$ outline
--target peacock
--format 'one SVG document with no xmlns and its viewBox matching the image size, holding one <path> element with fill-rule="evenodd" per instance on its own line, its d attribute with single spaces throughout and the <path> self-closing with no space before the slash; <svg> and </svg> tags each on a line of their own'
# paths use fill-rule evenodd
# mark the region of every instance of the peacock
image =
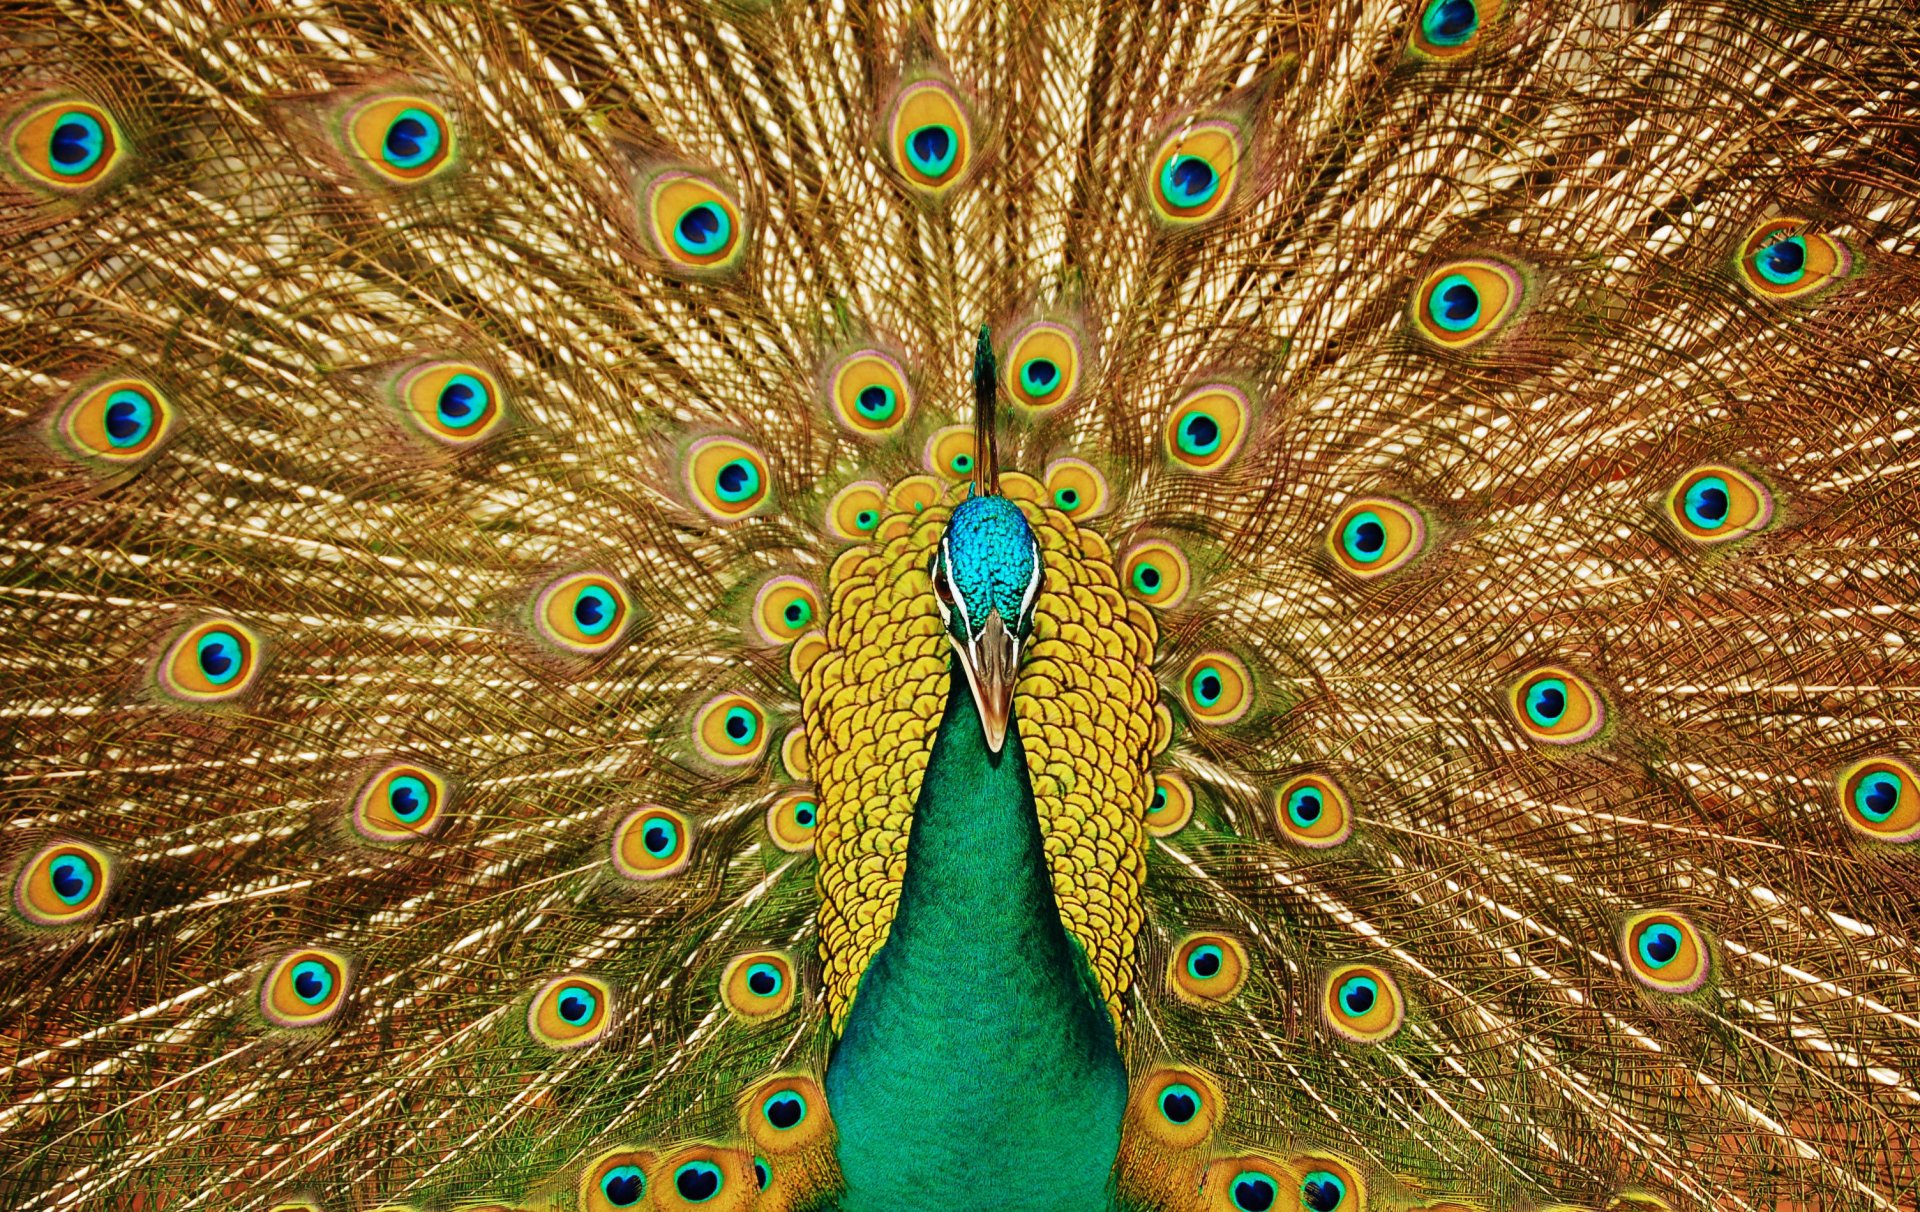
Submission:
<svg viewBox="0 0 1920 1212">
<path fill-rule="evenodd" d="M 8 0 L 0 10 L 0 719 L 3 723 L 0 1205 L 21 1211 L 475 1212 L 1033 1210 L 1049 1212 L 1900 1212 L 1920 1199 L 1920 13 L 1897 0 Z"/>
</svg>

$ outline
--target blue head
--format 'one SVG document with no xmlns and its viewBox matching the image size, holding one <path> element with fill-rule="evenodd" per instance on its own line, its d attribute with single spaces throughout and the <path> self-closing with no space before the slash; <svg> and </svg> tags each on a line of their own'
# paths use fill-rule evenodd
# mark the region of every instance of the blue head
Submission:
<svg viewBox="0 0 1920 1212">
<path fill-rule="evenodd" d="M 997 753 L 1003 744 L 1010 717 L 1011 700 L 1022 646 L 1032 628 L 1043 568 L 1038 542 L 1016 504 L 998 495 L 973 495 L 955 507 L 929 568 L 947 634 L 968 679 L 990 749 Z"/>
</svg>

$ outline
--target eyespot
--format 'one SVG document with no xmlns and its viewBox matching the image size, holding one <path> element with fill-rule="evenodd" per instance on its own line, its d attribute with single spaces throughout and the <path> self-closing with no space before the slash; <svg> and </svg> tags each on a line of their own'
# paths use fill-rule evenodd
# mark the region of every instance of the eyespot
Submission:
<svg viewBox="0 0 1920 1212">
<path fill-rule="evenodd" d="M 894 484 L 886 497 L 891 510 L 918 513 L 939 503 L 944 496 L 945 488 L 942 481 L 928 475 L 917 475 L 907 477 Z M 970 459 L 972 449 L 970 431 L 967 451 Z"/>
<path fill-rule="evenodd" d="M 675 1151 L 660 1168 L 661 1180 L 654 1187 L 654 1203 L 669 1211 L 697 1208 L 704 1212 L 742 1212 L 752 1204 L 757 1186 L 752 1157 L 741 1151 L 705 1145 L 697 1145 Z"/>
<path fill-rule="evenodd" d="M 145 380 L 121 378 L 95 385 L 77 396 L 61 410 L 55 430 L 63 445 L 77 457 L 115 467 L 137 464 L 156 451 L 173 426 L 174 409 L 165 395 Z"/>
<path fill-rule="evenodd" d="M 1297 845 L 1312 849 L 1324 849 L 1340 845 L 1352 835 L 1353 822 L 1350 799 L 1334 780 L 1322 774 L 1303 774 L 1288 781 L 1274 795 L 1277 823 L 1284 837 Z"/>
<path fill-rule="evenodd" d="M 1291 1159 L 1290 1168 L 1300 1176 L 1298 1190 L 1301 1212 L 1358 1212 L 1365 1207 L 1365 1186 L 1351 1165 L 1340 1159 L 1316 1154 Z"/>
<path fill-rule="evenodd" d="M 1734 468 L 1716 463 L 1696 467 L 1681 477 L 1665 497 L 1667 517 L 1685 537 L 1699 544 L 1713 544 L 1744 537 L 1766 528 L 1773 519 L 1774 507 L 1770 492 L 1754 478 Z"/>
<path fill-rule="evenodd" d="M 681 872 L 690 861 L 693 833 L 690 823 L 681 814 L 659 806 L 645 806 L 629 814 L 615 829 L 612 841 L 612 860 L 616 869 L 628 879 L 645 881 L 662 878 Z"/>
<path fill-rule="evenodd" d="M 971 133 L 969 120 L 957 97 L 944 85 L 934 81 L 925 81 L 906 88 L 895 102 L 889 126 L 889 150 L 896 170 L 914 187 L 929 194 L 939 194 L 963 178 L 969 161 Z"/>
<path fill-rule="evenodd" d="M 1205 473 L 1215 471 L 1226 465 L 1238 452 L 1245 434 L 1249 412 L 1248 397 L 1237 389 L 1216 384 L 1191 393 L 1176 405 L 1169 418 L 1164 434 L 1165 449 L 1175 464 L 1188 470 Z"/>
<path fill-rule="evenodd" d="M 44 104 L 27 110 L 12 123 L 7 143 L 15 166 L 35 185 L 67 193 L 85 190 L 104 179 L 121 159 L 124 139 L 114 119 L 103 109 L 83 100 L 67 99 Z"/>
<path fill-rule="evenodd" d="M 1799 218 L 1775 218 L 1757 225 L 1742 246 L 1739 267 L 1741 280 L 1750 292 L 1762 298 L 1778 300 L 1808 299 L 1851 274 L 1853 263 L 1851 251 L 1840 238 L 1812 232 L 1807 222 Z"/>
<path fill-rule="evenodd" d="M 432 102 L 416 96 L 384 96 L 364 103 L 348 114 L 347 127 L 350 145 L 377 176 L 391 183 L 406 185 L 418 184 L 441 172 L 451 163 L 456 141 L 445 112 Z"/>
<path fill-rule="evenodd" d="M 768 723 L 764 710 L 752 700 L 740 694 L 728 693 L 717 697 L 707 703 L 697 715 L 694 730 L 695 742 L 703 756 L 717 764 L 730 767 L 750 764 L 761 757 L 767 747 Z"/>
<path fill-rule="evenodd" d="M 1549 665 L 1535 671 L 1513 685 L 1509 692 L 1509 705 L 1523 732 L 1532 739 L 1544 743 L 1560 745 L 1576 744 L 1596 737 L 1606 723 L 1605 703 L 1589 683 L 1564 668 Z"/>
<path fill-rule="evenodd" d="M 1681 994 L 1695 992 L 1704 985 L 1710 970 L 1710 955 L 1705 939 L 1685 917 L 1669 911 L 1653 911 L 1635 914 L 1625 921 L 1621 934 L 1621 947 L 1630 973 L 1641 985 L 1660 992 Z"/>
<path fill-rule="evenodd" d="M 973 475 L 976 455 L 975 435 L 971 426 L 951 426 L 939 430 L 929 439 L 925 451 L 925 465 L 937 475 L 949 481 L 967 480 Z"/>
<path fill-rule="evenodd" d="M 862 437 L 878 437 L 898 430 L 912 412 L 912 397 L 904 369 L 892 358 L 877 351 L 867 351 L 847 357 L 833 372 L 830 389 L 830 400 L 835 418 L 848 430 Z"/>
<path fill-rule="evenodd" d="M 587 1212 L 618 1212 L 638 1206 L 649 1190 L 648 1175 L 655 1165 L 655 1157 L 651 1152 L 621 1148 L 602 1153 L 583 1173 L 579 1190 L 579 1205 Z"/>
<path fill-rule="evenodd" d="M 1501 0 L 1427 0 L 1413 34 L 1412 47 L 1419 54 L 1432 59 L 1445 60 L 1459 57 L 1472 50 L 1489 24 L 1498 19 L 1502 7 Z"/>
<path fill-rule="evenodd" d="M 596 657 L 611 650 L 622 639 L 631 615 L 631 603 L 622 582 L 604 573 L 591 571 L 570 574 L 553 581 L 540 592 L 534 607 L 535 630 L 543 640 L 564 651 Z"/>
<path fill-rule="evenodd" d="M 198 705 L 232 700 L 248 690 L 258 673 L 259 639 L 251 630 L 230 619 L 216 618 L 192 626 L 171 643 L 156 668 L 156 681 L 163 692 L 177 700 Z"/>
<path fill-rule="evenodd" d="M 103 906 L 114 876 L 114 863 L 104 851 L 82 842 L 63 841 L 38 850 L 23 866 L 15 883 L 14 908 L 29 924 L 45 927 L 62 927 L 78 924 L 96 915 Z"/>
<path fill-rule="evenodd" d="M 1108 502 L 1108 488 L 1104 477 L 1090 464 L 1078 459 L 1062 458 L 1050 463 L 1045 471 L 1045 488 L 1048 500 L 1053 506 L 1077 521 L 1096 515 L 1104 510 Z"/>
<path fill-rule="evenodd" d="M 1194 800 L 1192 790 L 1183 777 L 1174 772 L 1163 772 L 1156 775 L 1144 820 L 1146 831 L 1153 837 L 1166 837 L 1177 833 L 1189 823 L 1193 814 Z"/>
<path fill-rule="evenodd" d="M 883 486 L 876 482 L 862 481 L 847 485 L 832 498 L 827 508 L 827 530 L 836 537 L 847 540 L 864 540 L 872 535 L 888 511 Z"/>
<path fill-rule="evenodd" d="M 832 1128 L 824 1093 L 816 1081 L 806 1075 L 781 1075 L 760 1083 L 750 1090 L 741 1101 L 742 1114 L 748 1135 L 760 1150 L 775 1156 L 794 1152 L 822 1141 Z"/>
<path fill-rule="evenodd" d="M 1324 1021 L 1339 1035 L 1353 1042 L 1368 1044 L 1384 1042 L 1401 1030 L 1405 1015 L 1405 1000 L 1391 975 L 1383 969 L 1364 964 L 1349 964 L 1334 969 L 1326 979 L 1322 1008 Z"/>
<path fill-rule="evenodd" d="M 657 248 L 669 261 L 686 268 L 708 272 L 721 272 L 735 268 L 743 257 L 746 247 L 743 217 L 737 203 L 710 180 L 685 172 L 668 172 L 654 179 L 646 191 L 649 225 Z"/>
<path fill-rule="evenodd" d="M 772 1181 L 772 1174 L 770 1168 L 763 1158 L 756 1156 L 753 1160 L 753 1167 L 756 1183 L 760 1190 L 765 1191 Z"/>
<path fill-rule="evenodd" d="M 1242 153 L 1237 130 L 1224 123 L 1212 122 L 1190 125 L 1163 143 L 1151 163 L 1147 190 L 1153 214 L 1163 222 L 1178 227 L 1192 226 L 1220 213 L 1233 194 Z"/>
<path fill-rule="evenodd" d="M 1420 514 L 1402 503 L 1385 498 L 1365 497 L 1352 500 L 1337 514 L 1328 536 L 1327 547 L 1337 567 L 1357 579 L 1373 579 L 1403 567 L 1419 556 L 1426 539 L 1426 523 Z"/>
<path fill-rule="evenodd" d="M 1251 680 L 1244 664 L 1231 654 L 1219 650 L 1201 653 L 1189 663 L 1181 681 L 1181 700 L 1187 711 L 1196 721 L 1212 725 L 1222 725 L 1234 722 L 1245 715 L 1251 704 Z"/>
<path fill-rule="evenodd" d="M 779 576 L 768 580 L 756 594 L 753 617 L 758 635 L 768 644 L 785 645 L 818 624 L 822 617 L 818 590 L 809 582 L 797 576 Z"/>
<path fill-rule="evenodd" d="M 386 768 L 368 780 L 354 798 L 351 818 L 354 829 L 368 840 L 386 843 L 413 841 L 431 834 L 439 824 L 447 797 L 447 784 L 442 777 L 421 767 L 407 764 L 397 764 Z"/>
<path fill-rule="evenodd" d="M 529 1005 L 527 1020 L 528 1030 L 538 1042 L 554 1050 L 569 1050 L 585 1046 L 602 1037 L 613 1024 L 614 999 L 611 988 L 603 981 L 590 976 L 572 974 L 547 981 L 534 995 Z"/>
<path fill-rule="evenodd" d="M 784 1013 L 792 1004 L 796 992 L 791 961 L 781 952 L 767 951 L 747 954 L 734 959 L 725 970 L 722 980 L 723 999 L 730 1010 L 741 1017 L 752 1020 L 768 1019 Z"/>
<path fill-rule="evenodd" d="M 1217 1087 L 1208 1076 L 1197 1071 L 1166 1066 L 1152 1071 L 1137 1086 L 1132 1096 L 1130 1113 L 1136 1124 L 1162 1145 L 1174 1149 L 1192 1149 L 1204 1144 L 1220 1120 L 1223 1103 Z"/>
<path fill-rule="evenodd" d="M 1225 1002 L 1238 992 L 1247 974 L 1247 960 L 1244 950 L 1238 942 L 1224 935 L 1205 933 L 1187 936 L 1176 949 L 1168 972 L 1173 991 L 1184 1000 L 1198 1004 Z"/>
<path fill-rule="evenodd" d="M 1418 333 L 1446 349 L 1464 349 L 1491 337 L 1519 306 L 1523 296 L 1523 279 L 1517 270 L 1495 261 L 1474 259 L 1452 262 L 1429 272 L 1414 295 L 1411 319 Z"/>
<path fill-rule="evenodd" d="M 505 415 L 502 391 L 494 375 L 471 363 L 451 361 L 427 363 L 409 370 L 397 381 L 397 401 L 404 420 L 419 433 L 445 446 L 459 449 L 473 446 L 495 433 Z"/>
<path fill-rule="evenodd" d="M 1209 1165 L 1202 1188 L 1207 1198 L 1206 1207 L 1214 1212 L 1277 1212 L 1280 1208 L 1280 1193 L 1286 1188 L 1285 1169 L 1271 1159 L 1255 1154 L 1217 1158 Z"/>
<path fill-rule="evenodd" d="M 1011 402 L 1035 411 L 1047 411 L 1067 402 L 1074 394 L 1079 381 L 1081 358 L 1079 337 L 1071 329 L 1056 322 L 1034 322 L 1021 330 L 1009 344 L 1005 365 L 1006 386 Z"/>
<path fill-rule="evenodd" d="M 310 948 L 291 952 L 277 961 L 268 972 L 260 991 L 260 1009 L 268 1021 L 289 1029 L 309 1028 L 323 1024 L 335 1016 L 342 1007 L 349 984 L 350 966 L 346 957 L 332 951 Z"/>
<path fill-rule="evenodd" d="M 770 478 L 766 461 L 756 450 L 734 439 L 714 437 L 695 443 L 686 460 L 689 488 L 695 503 L 704 511 L 721 521 L 737 520 L 754 512 L 769 496 Z"/>
<path fill-rule="evenodd" d="M 768 811 L 768 829 L 776 846 L 785 851 L 798 853 L 809 851 L 813 848 L 820 815 L 820 806 L 815 792 L 808 791 L 790 793 L 777 799 Z"/>
<path fill-rule="evenodd" d="M 1920 839 L 1920 782 L 1912 766 L 1898 758 L 1885 756 L 1854 763 L 1841 773 L 1837 786 L 1843 815 L 1849 825 L 1865 837 L 1881 842 L 1904 843 Z"/>
<path fill-rule="evenodd" d="M 1163 609 L 1178 605 L 1185 598 L 1191 578 L 1190 567 L 1184 554 L 1174 544 L 1159 540 L 1149 540 L 1135 545 L 1124 554 L 1121 567 L 1122 590 L 1151 606 Z"/>
<path fill-rule="evenodd" d="M 781 743 L 781 762 L 787 773 L 795 778 L 806 779 L 811 777 L 810 759 L 804 726 L 796 725 L 787 732 Z"/>
</svg>

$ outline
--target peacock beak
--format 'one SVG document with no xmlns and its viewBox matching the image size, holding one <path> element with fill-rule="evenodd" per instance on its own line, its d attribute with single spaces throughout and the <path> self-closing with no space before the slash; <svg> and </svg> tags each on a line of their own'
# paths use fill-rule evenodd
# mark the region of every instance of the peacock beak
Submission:
<svg viewBox="0 0 1920 1212">
<path fill-rule="evenodd" d="M 1002 749 L 1010 722 L 1012 701 L 1019 660 L 1020 640 L 1007 626 L 996 609 L 989 613 L 979 635 L 963 646 L 956 644 L 982 724 L 989 751 L 998 754 Z"/>
</svg>

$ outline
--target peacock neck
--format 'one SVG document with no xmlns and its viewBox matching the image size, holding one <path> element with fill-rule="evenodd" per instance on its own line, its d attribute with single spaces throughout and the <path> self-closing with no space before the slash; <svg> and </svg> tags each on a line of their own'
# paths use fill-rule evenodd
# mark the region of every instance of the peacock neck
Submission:
<svg viewBox="0 0 1920 1212">
<path fill-rule="evenodd" d="M 839 1129 L 844 1212 L 890 1209 L 1105 1209 L 1126 1095 L 1126 1078 L 1110 1020 L 1080 947 L 1061 926 L 1016 721 L 1000 754 L 989 752 L 965 678 L 956 673 L 915 808 L 901 898 L 887 941 L 864 975 L 826 1076 L 828 1100 Z"/>
</svg>

